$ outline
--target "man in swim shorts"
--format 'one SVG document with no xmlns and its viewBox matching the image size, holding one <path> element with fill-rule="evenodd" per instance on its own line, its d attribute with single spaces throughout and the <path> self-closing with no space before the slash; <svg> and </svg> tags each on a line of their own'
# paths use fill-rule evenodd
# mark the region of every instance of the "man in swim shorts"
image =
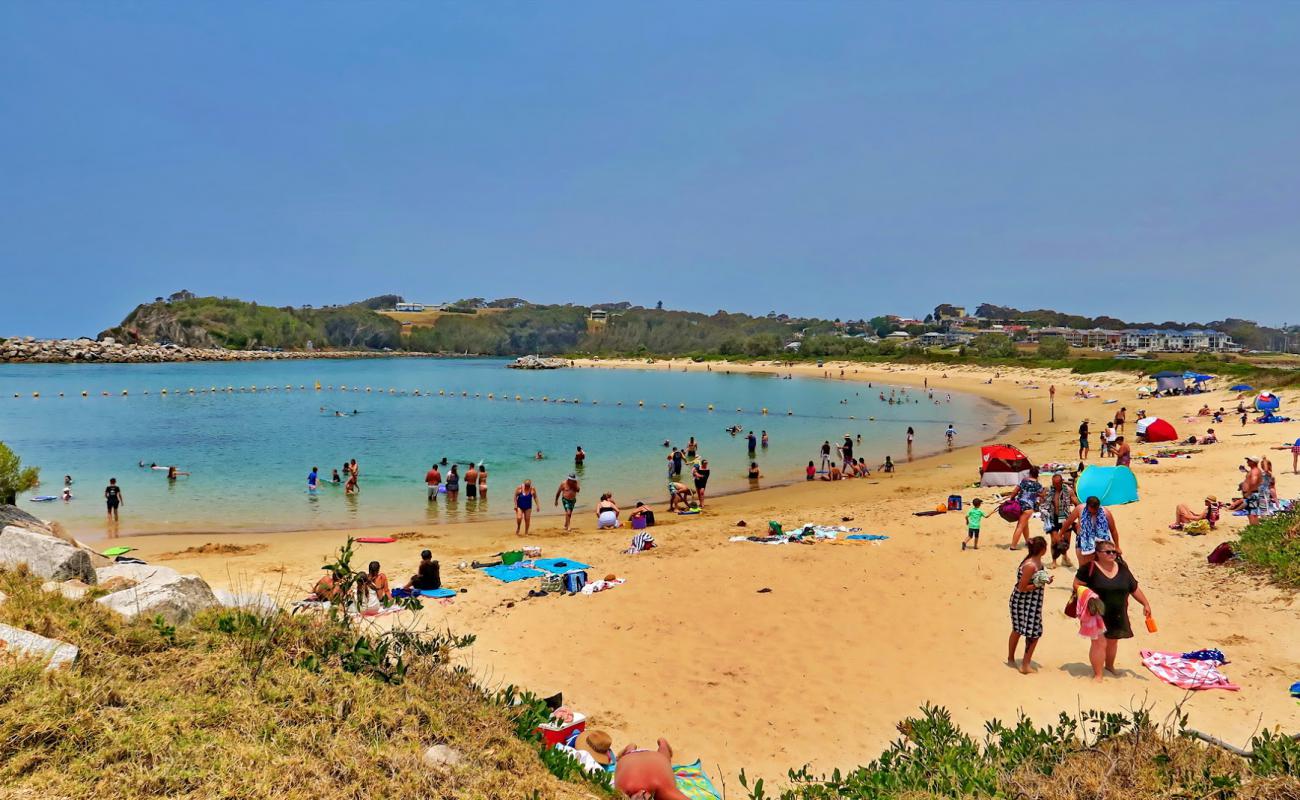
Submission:
<svg viewBox="0 0 1300 800">
<path fill-rule="evenodd" d="M 437 464 L 433 464 L 428 472 L 426 473 L 425 480 L 428 491 L 428 501 L 435 501 L 438 494 L 438 488 L 442 481 L 441 473 L 438 468 Z"/>
<path fill-rule="evenodd" d="M 478 472 L 475 465 L 472 461 L 468 467 L 464 477 L 465 486 L 467 498 L 476 498 L 478 491 Z"/>
<path fill-rule="evenodd" d="M 557 489 L 554 505 L 563 503 L 564 517 L 564 529 L 567 533 L 570 529 L 571 517 L 576 505 L 576 498 L 580 488 L 576 473 L 571 473 L 561 483 Z"/>
<path fill-rule="evenodd" d="M 667 484 L 669 496 L 669 512 L 676 511 L 679 502 L 684 509 L 688 507 L 692 490 L 684 484 L 678 482 L 670 481 Z"/>
<path fill-rule="evenodd" d="M 617 758 L 614 780 L 615 789 L 627 797 L 653 798 L 657 800 L 690 800 L 677 788 L 672 766 L 672 749 L 665 739 L 659 738 L 657 750 L 643 750 L 630 743 Z"/>
<path fill-rule="evenodd" d="M 526 479 L 516 490 L 514 497 L 514 502 L 516 514 L 516 536 L 520 535 L 520 526 L 523 526 L 523 535 L 527 535 L 529 531 L 532 511 L 538 499 L 537 492 L 530 479 Z"/>
<path fill-rule="evenodd" d="M 307 477 L 307 488 L 309 492 L 315 492 L 318 487 L 318 467 L 313 466 Z"/>
<path fill-rule="evenodd" d="M 115 478 L 110 478 L 109 483 L 105 490 L 104 495 L 106 500 L 107 512 L 109 519 L 116 521 L 118 518 L 118 510 L 120 505 L 124 504 L 124 499 L 120 487 L 117 486 Z"/>
</svg>

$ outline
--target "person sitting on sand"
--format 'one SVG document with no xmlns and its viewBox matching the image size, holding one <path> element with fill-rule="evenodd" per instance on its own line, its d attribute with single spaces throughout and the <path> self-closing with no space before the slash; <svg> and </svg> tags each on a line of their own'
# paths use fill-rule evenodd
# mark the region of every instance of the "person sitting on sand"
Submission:
<svg viewBox="0 0 1300 800">
<path fill-rule="evenodd" d="M 614 787 L 626 797 L 660 800 L 689 800 L 688 796 L 677 789 L 675 776 L 672 767 L 672 749 L 665 739 L 659 738 L 657 750 L 638 749 L 635 744 L 630 744 L 619 753 L 614 776 Z"/>
<path fill-rule="evenodd" d="M 651 527 L 655 525 L 654 513 L 643 501 L 637 501 L 633 511 L 629 518 L 634 521 L 640 519 L 645 520 L 645 527 Z"/>
<path fill-rule="evenodd" d="M 1207 403 L 1198 410 L 1197 415 L 1200 416 L 1209 416 L 1213 413 Z"/>
<path fill-rule="evenodd" d="M 315 599 L 324 602 L 331 602 L 339 598 L 340 592 L 333 572 L 326 572 L 317 582 L 313 588 L 313 595 Z"/>
<path fill-rule="evenodd" d="M 884 462 L 878 467 L 878 471 L 893 475 L 895 468 L 892 461 L 892 457 L 887 455 Z"/>
<path fill-rule="evenodd" d="M 370 561 L 367 571 L 363 576 L 361 582 L 364 591 L 373 593 L 379 604 L 388 604 L 392 600 L 390 583 L 386 575 L 380 571 L 380 561 Z"/>
<path fill-rule="evenodd" d="M 807 466 L 805 469 L 806 481 L 815 481 L 817 471 L 813 461 L 809 461 Z"/>
<path fill-rule="evenodd" d="M 1192 508 L 1185 504 L 1180 504 L 1176 507 L 1175 516 L 1175 523 L 1169 526 L 1174 530 L 1182 530 L 1185 525 L 1189 523 L 1203 520 L 1208 521 L 1211 529 L 1215 528 L 1219 518 L 1219 504 L 1215 495 L 1208 495 L 1204 501 L 1205 513 L 1196 513 Z"/>
<path fill-rule="evenodd" d="M 417 590 L 435 590 L 441 588 L 440 573 L 440 566 L 438 561 L 432 559 L 432 552 L 428 549 L 421 551 L 421 560 L 417 568 L 416 574 L 412 575 L 403 588 L 409 592 Z M 377 562 L 372 562 L 372 566 L 377 568 Z"/>
<path fill-rule="evenodd" d="M 598 522 L 598 529 L 616 528 L 620 526 L 621 522 L 619 521 L 620 509 L 613 499 L 612 493 L 607 492 L 602 495 L 598 504 L 597 512 Z"/>
<path fill-rule="evenodd" d="M 689 502 L 693 491 L 683 483 L 673 481 L 669 481 L 667 485 L 669 496 L 669 512 L 676 511 L 679 503 L 682 505 L 683 509 L 687 508 Z"/>
</svg>

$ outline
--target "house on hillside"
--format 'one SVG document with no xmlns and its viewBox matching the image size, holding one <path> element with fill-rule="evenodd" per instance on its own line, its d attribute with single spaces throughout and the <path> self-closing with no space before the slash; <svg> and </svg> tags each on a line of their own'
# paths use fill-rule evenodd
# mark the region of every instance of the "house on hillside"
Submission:
<svg viewBox="0 0 1300 800">
<path fill-rule="evenodd" d="M 399 302 L 395 304 L 395 311 L 400 312 L 422 312 L 426 310 L 426 305 L 422 303 L 408 302 Z"/>
</svg>

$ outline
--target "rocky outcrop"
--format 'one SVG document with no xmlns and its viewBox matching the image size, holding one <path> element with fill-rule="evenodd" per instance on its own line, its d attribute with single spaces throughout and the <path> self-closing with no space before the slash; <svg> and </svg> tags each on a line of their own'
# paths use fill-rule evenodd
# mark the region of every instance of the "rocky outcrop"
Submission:
<svg viewBox="0 0 1300 800">
<path fill-rule="evenodd" d="M 566 359 L 558 358 L 549 358 L 532 355 L 518 357 L 515 362 L 507 365 L 509 368 L 518 369 L 555 369 L 568 367 L 569 363 Z"/>
<path fill-rule="evenodd" d="M 15 654 L 45 660 L 47 670 L 55 669 L 72 664 L 80 653 L 76 646 L 60 640 L 48 638 L 31 632 L 0 623 L 0 654 Z"/>
<path fill-rule="evenodd" d="M 97 580 L 102 583 L 123 579 L 135 582 L 131 587 L 110 593 L 95 601 L 129 619 L 141 614 L 149 618 L 160 616 L 171 625 L 187 621 L 199 611 L 218 606 L 218 600 L 207 583 L 196 575 L 182 575 L 174 569 L 162 566 L 129 564 L 116 564 L 95 570 Z"/>
<path fill-rule="evenodd" d="M 54 529 L 47 523 L 13 505 L 0 504 L 0 529 L 10 526 L 14 526 L 29 530 L 55 535 Z"/>
<path fill-rule="evenodd" d="M 75 578 L 87 583 L 95 583 L 96 575 L 89 552 L 57 537 L 10 525 L 0 530 L 0 566 L 10 569 L 16 569 L 24 563 L 29 572 L 40 577 L 56 581 L 64 581 Z"/>
<path fill-rule="evenodd" d="M 214 347 L 185 347 L 174 344 L 122 344 L 109 337 L 99 341 L 88 339 L 65 339 L 43 340 L 26 337 L 0 341 L 0 362 L 41 363 L 145 363 L 211 361 L 281 360 L 319 358 L 348 358 L 414 356 L 427 356 L 431 354 L 399 351 L 385 352 L 367 351 L 289 351 L 233 350 Z"/>
</svg>

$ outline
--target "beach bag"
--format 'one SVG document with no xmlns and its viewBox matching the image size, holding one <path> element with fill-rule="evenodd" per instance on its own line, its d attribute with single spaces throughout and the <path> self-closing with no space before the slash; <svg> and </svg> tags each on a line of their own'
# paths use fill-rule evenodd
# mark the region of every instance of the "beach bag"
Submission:
<svg viewBox="0 0 1300 800">
<path fill-rule="evenodd" d="M 541 578 L 541 588 L 543 591 L 559 593 L 563 590 L 564 586 L 563 575 L 547 574 Z"/>
<path fill-rule="evenodd" d="M 632 516 L 631 523 L 632 530 L 641 530 L 647 528 L 647 521 L 643 515 Z"/>
<path fill-rule="evenodd" d="M 1208 563 L 1212 565 L 1221 565 L 1236 557 L 1231 542 L 1222 542 L 1207 556 Z"/>
<path fill-rule="evenodd" d="M 947 509 L 951 511 L 960 511 L 963 507 L 963 498 L 959 495 L 949 495 L 947 503 Z"/>
<path fill-rule="evenodd" d="M 567 573 L 563 576 L 565 592 L 576 593 L 580 592 L 587 582 L 587 573 L 584 571 L 575 571 Z"/>
<path fill-rule="evenodd" d="M 1065 616 L 1076 620 L 1078 615 L 1076 594 L 1072 591 L 1067 599 L 1064 609 Z M 1088 576 L 1090 579 L 1095 569 L 1095 562 L 1090 562 Z"/>
<path fill-rule="evenodd" d="M 519 563 L 523 558 L 524 554 L 522 550 L 518 550 L 514 551 L 509 551 L 501 553 L 502 564 L 507 565 L 513 565 Z"/>
<path fill-rule="evenodd" d="M 1012 497 L 1002 503 L 998 508 L 998 513 L 1002 519 L 1008 522 L 1018 522 L 1023 509 L 1018 498 Z"/>
</svg>

